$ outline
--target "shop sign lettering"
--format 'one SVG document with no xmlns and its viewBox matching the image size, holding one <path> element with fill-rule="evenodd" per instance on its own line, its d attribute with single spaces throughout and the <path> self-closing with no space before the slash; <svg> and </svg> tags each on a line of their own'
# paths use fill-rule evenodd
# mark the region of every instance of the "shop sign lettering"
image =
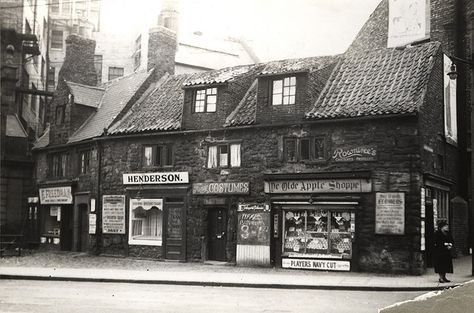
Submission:
<svg viewBox="0 0 474 313">
<path fill-rule="evenodd" d="M 121 195 L 103 195 L 102 214 L 102 228 L 104 234 L 125 234 L 125 196 Z"/>
<path fill-rule="evenodd" d="M 273 181 L 265 182 L 264 189 L 265 193 L 360 193 L 371 192 L 372 188 L 370 179 L 314 179 L 312 180 L 299 180 L 277 181 Z"/>
<path fill-rule="evenodd" d="M 332 158 L 334 161 L 341 162 L 365 161 L 375 161 L 377 158 L 377 150 L 375 146 L 359 146 L 361 147 L 349 148 L 338 148 L 334 150 L 332 154 Z"/>
<path fill-rule="evenodd" d="M 159 172 L 155 173 L 135 173 L 123 174 L 123 184 L 126 185 L 157 184 L 174 184 L 189 183 L 189 177 L 188 172 Z"/>
<path fill-rule="evenodd" d="M 405 230 L 405 193 L 376 193 L 376 221 L 375 230 L 376 234 L 403 235 Z"/>
<path fill-rule="evenodd" d="M 217 182 L 213 183 L 193 183 L 193 194 L 197 195 L 214 194 L 249 194 L 249 182 Z"/>
<path fill-rule="evenodd" d="M 40 201 L 41 204 L 72 204 L 73 199 L 72 195 L 71 186 L 61 187 L 41 188 L 39 189 Z"/>
<path fill-rule="evenodd" d="M 320 270 L 333 271 L 350 271 L 350 261 L 329 260 L 307 259 L 293 259 L 283 258 L 282 261 L 282 267 L 285 268 L 308 269 Z"/>
</svg>

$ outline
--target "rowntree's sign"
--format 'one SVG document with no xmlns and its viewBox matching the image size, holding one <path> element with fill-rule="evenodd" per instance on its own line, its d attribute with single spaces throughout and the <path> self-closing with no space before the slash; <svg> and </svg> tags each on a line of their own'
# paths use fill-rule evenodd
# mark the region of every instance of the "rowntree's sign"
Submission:
<svg viewBox="0 0 474 313">
<path fill-rule="evenodd" d="M 333 151 L 332 156 L 333 161 L 343 162 L 364 161 L 377 161 L 377 150 L 375 146 L 359 146 L 361 147 L 347 148 L 338 148 Z"/>
<path fill-rule="evenodd" d="M 188 172 L 159 172 L 155 173 L 137 173 L 123 174 L 123 184 L 126 185 L 155 184 L 175 184 L 188 183 L 189 179 Z"/>
</svg>

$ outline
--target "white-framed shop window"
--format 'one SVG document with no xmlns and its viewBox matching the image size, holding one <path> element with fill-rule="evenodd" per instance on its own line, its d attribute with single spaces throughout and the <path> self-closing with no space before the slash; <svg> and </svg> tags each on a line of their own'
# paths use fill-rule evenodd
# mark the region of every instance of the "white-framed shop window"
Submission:
<svg viewBox="0 0 474 313">
<path fill-rule="evenodd" d="M 163 231 L 163 199 L 137 199 L 131 198 L 129 209 L 130 213 L 129 224 L 129 244 L 134 245 L 143 245 L 160 246 L 162 245 Z"/>
</svg>

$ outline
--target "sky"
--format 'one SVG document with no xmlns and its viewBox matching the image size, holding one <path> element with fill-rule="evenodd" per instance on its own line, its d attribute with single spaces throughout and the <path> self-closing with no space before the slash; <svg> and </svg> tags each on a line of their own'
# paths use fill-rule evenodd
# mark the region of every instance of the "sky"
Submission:
<svg viewBox="0 0 474 313">
<path fill-rule="evenodd" d="M 199 31 L 208 36 L 244 38 L 248 41 L 261 61 L 335 54 L 344 52 L 365 22 L 381 0 L 221 0 L 179 0 L 179 9 L 180 13 L 179 32 L 191 32 Z M 128 35 L 155 24 L 160 10 L 162 0 L 103 0 L 101 13 L 102 23 L 102 31 L 106 31 Z"/>
</svg>

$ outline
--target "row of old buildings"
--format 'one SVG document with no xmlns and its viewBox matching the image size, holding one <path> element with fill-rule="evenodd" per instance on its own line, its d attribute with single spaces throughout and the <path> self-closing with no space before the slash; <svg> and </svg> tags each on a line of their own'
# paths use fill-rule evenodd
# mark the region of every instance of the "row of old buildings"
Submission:
<svg viewBox="0 0 474 313">
<path fill-rule="evenodd" d="M 458 61 L 472 59 L 472 5 L 470 1 L 405 1 L 382 0 L 346 52 L 342 55 L 285 60 L 234 66 L 195 73 L 176 73 L 177 39 L 175 31 L 164 23 L 148 32 L 146 68 L 99 85 L 94 66 L 95 41 L 71 35 L 66 39 L 66 55 L 50 107 L 49 127 L 34 145 L 35 185 L 25 211 L 29 225 L 25 231 L 28 240 L 44 248 L 166 260 L 195 261 L 208 259 L 247 265 L 257 265 L 304 269 L 399 272 L 419 274 L 431 266 L 432 238 L 437 220 L 449 221 L 460 253 L 469 253 L 469 144 L 469 122 L 472 76 Z"/>
</svg>

